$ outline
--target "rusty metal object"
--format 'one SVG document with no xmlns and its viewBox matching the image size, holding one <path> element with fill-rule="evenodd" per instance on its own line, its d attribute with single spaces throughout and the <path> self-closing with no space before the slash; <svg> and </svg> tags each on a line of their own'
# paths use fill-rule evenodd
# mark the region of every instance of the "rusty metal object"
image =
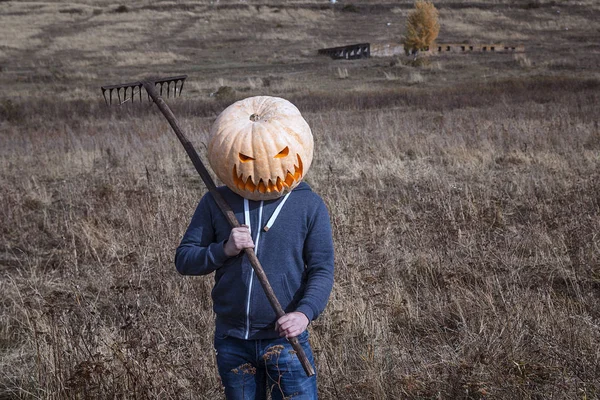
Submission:
<svg viewBox="0 0 600 400">
<path fill-rule="evenodd" d="M 318 50 L 318 54 L 330 56 L 333 59 L 351 59 L 370 58 L 370 43 L 362 43 L 360 44 L 356 44 L 337 47 L 320 49 Z"/>
<path fill-rule="evenodd" d="M 181 76 L 152 80 L 147 80 L 125 84 L 102 86 L 102 92 L 106 102 L 105 92 L 109 90 L 109 99 L 106 104 L 111 105 L 111 90 L 116 90 L 121 106 L 120 89 L 124 89 L 124 97 L 127 92 L 126 88 L 130 88 L 133 98 L 135 88 L 141 91 L 142 86 L 167 120 L 184 148 L 199 174 L 232 228 L 240 225 L 232 209 L 218 191 L 213 179 L 201 160 L 199 155 L 180 127 L 173 113 L 157 91 L 155 86 L 160 83 L 161 87 L 166 83 L 169 90 L 169 82 L 175 82 L 175 95 L 176 93 L 177 82 L 181 81 L 180 92 L 183 86 L 183 81 L 187 76 Z M 278 319 L 285 314 L 253 249 L 248 248 L 244 250 Z M 298 340 L 294 337 L 288 339 L 304 369 L 308 377 L 313 376 L 315 372 Z"/>
</svg>

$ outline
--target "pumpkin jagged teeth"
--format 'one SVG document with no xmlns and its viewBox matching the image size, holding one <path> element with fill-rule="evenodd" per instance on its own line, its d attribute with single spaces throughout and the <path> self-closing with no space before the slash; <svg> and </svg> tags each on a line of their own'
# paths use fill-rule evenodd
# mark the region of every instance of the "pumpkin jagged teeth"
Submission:
<svg viewBox="0 0 600 400">
<path fill-rule="evenodd" d="M 241 183 L 242 187 L 245 185 L 244 184 L 243 173 L 240 173 L 238 176 L 236 164 L 235 166 L 234 164 L 233 171 L 233 179 L 235 184 L 239 187 Z"/>
<path fill-rule="evenodd" d="M 288 187 L 292 186 L 295 180 L 293 175 L 289 172 L 288 172 L 286 176 L 285 183 Z"/>
<path fill-rule="evenodd" d="M 294 171 L 292 172 L 288 170 L 284 179 L 277 177 L 274 183 L 270 178 L 266 184 L 261 178 L 257 184 L 253 183 L 252 176 L 248 176 L 245 180 L 243 172 L 238 174 L 237 167 L 235 164 L 232 171 L 234 184 L 239 190 L 243 190 L 251 192 L 259 191 L 261 193 L 281 192 L 285 189 L 292 187 L 294 183 L 300 180 L 303 174 L 303 165 L 299 154 L 297 155 L 298 165 L 294 165 Z"/>
<path fill-rule="evenodd" d="M 244 189 L 251 192 L 254 192 L 256 188 L 256 186 L 252 181 L 251 176 L 249 176 L 245 185 Z"/>
<path fill-rule="evenodd" d="M 295 180 L 299 180 L 302 176 L 303 172 L 303 166 L 302 161 L 300 157 L 300 155 L 297 155 L 298 162 L 298 166 L 294 165 L 295 170 L 294 175 Z"/>
<path fill-rule="evenodd" d="M 298 165 L 297 170 L 301 176 L 303 173 L 303 165 L 302 160 L 299 154 L 297 156 L 298 161 Z"/>
<path fill-rule="evenodd" d="M 237 174 L 237 169 L 236 165 L 234 165 L 233 170 L 233 180 L 236 185 L 238 184 L 239 178 Z"/>
<path fill-rule="evenodd" d="M 261 179 L 258 185 L 258 191 L 261 193 L 265 193 L 267 189 L 267 188 L 262 179 Z"/>
</svg>

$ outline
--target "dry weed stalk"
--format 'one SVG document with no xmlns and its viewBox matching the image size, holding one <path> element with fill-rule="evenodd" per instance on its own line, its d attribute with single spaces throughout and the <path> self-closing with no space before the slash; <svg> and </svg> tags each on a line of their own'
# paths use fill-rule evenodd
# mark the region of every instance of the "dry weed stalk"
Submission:
<svg viewBox="0 0 600 400">
<path fill-rule="evenodd" d="M 346 68 L 338 67 L 337 70 L 337 75 L 338 79 L 345 79 L 349 78 L 349 76 L 348 69 Z"/>
</svg>

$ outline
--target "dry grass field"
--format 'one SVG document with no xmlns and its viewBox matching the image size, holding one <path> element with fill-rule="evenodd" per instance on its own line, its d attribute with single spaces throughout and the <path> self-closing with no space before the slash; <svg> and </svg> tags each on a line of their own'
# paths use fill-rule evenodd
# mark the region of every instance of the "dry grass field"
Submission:
<svg viewBox="0 0 600 400">
<path fill-rule="evenodd" d="M 235 99 L 264 93 L 289 98 L 303 113 L 315 133 L 315 161 L 306 179 L 329 205 L 336 247 L 336 281 L 328 309 L 310 328 L 318 367 L 320 396 L 324 399 L 600 399 L 600 111 L 600 6 L 597 1 L 440 0 L 441 41 L 482 43 L 493 41 L 525 44 L 526 54 L 435 55 L 415 61 L 406 57 L 337 61 L 316 56 L 316 49 L 350 43 L 399 41 L 412 2 L 330 2 L 185 1 L 3 1 L 0 9 L 0 399 L 222 399 L 212 346 L 211 277 L 182 277 L 174 270 L 174 251 L 205 188 L 164 119 L 148 104 L 108 109 L 101 98 L 99 85 L 131 81 L 149 75 L 189 74 L 182 97 L 168 102 L 204 159 L 208 129 L 217 114 Z M 235 90 L 227 96 L 215 95 L 222 85 Z"/>
</svg>

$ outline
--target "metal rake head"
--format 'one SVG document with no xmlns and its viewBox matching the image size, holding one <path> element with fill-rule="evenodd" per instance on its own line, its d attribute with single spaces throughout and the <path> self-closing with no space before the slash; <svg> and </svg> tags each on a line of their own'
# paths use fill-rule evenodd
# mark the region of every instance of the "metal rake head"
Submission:
<svg viewBox="0 0 600 400">
<path fill-rule="evenodd" d="M 143 84 L 141 80 L 136 82 L 133 82 L 121 84 L 101 86 L 102 93 L 106 103 L 108 106 L 112 105 L 113 90 L 115 91 L 118 99 L 118 105 L 122 105 L 127 102 L 131 101 L 133 103 L 136 95 L 139 95 L 139 101 L 142 102 L 142 92 Z M 155 79 L 147 79 L 146 82 L 152 82 L 156 85 L 160 85 L 160 96 L 163 96 L 163 88 L 166 84 L 166 94 L 169 98 L 172 92 L 174 98 L 182 93 L 184 82 L 188 75 L 181 75 L 179 76 Z M 148 94 L 148 100 L 150 100 L 150 96 Z"/>
</svg>

